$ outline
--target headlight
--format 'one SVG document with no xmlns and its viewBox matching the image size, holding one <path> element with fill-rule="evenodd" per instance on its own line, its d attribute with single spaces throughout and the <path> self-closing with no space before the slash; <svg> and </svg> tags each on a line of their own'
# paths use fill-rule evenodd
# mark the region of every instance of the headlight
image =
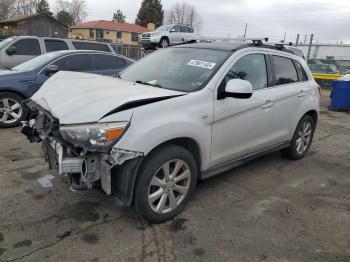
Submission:
<svg viewBox="0 0 350 262">
<path fill-rule="evenodd" d="M 64 140 L 69 142 L 76 146 L 85 148 L 90 151 L 103 151 L 114 145 L 117 141 L 123 135 L 125 131 L 128 126 L 128 122 L 116 122 L 112 123 L 99 123 L 93 124 L 61 126 L 60 128 L 60 132 Z"/>
</svg>

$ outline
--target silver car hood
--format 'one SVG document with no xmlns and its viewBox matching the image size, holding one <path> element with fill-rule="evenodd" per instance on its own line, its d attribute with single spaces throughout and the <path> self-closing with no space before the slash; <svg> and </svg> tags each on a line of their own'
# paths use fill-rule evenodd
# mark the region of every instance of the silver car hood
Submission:
<svg viewBox="0 0 350 262">
<path fill-rule="evenodd" d="M 45 84 L 30 98 L 36 103 L 44 109 L 48 111 L 63 124 L 73 124 L 93 122 L 97 122 L 107 114 L 116 113 L 118 108 L 131 109 L 130 103 L 136 101 L 142 101 L 145 105 L 144 101 L 150 101 L 159 99 L 181 95 L 185 93 L 134 83 L 115 78 L 85 73 L 69 72 L 59 72 L 45 82 Z M 126 103 L 130 105 L 125 107 Z"/>
</svg>

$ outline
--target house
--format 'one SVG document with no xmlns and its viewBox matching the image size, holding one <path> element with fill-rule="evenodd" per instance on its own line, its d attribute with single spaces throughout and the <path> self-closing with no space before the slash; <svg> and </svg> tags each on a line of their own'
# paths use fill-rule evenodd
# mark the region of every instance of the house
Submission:
<svg viewBox="0 0 350 262">
<path fill-rule="evenodd" d="M 33 14 L 35 15 L 21 16 L 16 16 L 12 17 L 5 21 L 0 21 L 0 33 L 3 35 L 41 36 L 66 38 L 68 34 L 68 27 L 51 16 L 44 14 Z"/>
<path fill-rule="evenodd" d="M 150 29 L 134 24 L 126 23 L 120 23 L 112 21 L 99 20 L 97 21 L 91 21 L 76 25 L 72 26 L 70 30 L 69 37 L 72 38 L 77 38 L 87 40 L 93 40 L 129 45 L 138 45 L 139 38 L 141 34 L 145 32 L 150 31 Z"/>
</svg>

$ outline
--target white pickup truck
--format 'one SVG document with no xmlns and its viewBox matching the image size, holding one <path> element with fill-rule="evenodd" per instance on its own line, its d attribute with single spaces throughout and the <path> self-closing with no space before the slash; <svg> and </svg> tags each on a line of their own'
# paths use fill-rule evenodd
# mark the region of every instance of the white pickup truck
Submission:
<svg viewBox="0 0 350 262">
<path fill-rule="evenodd" d="M 165 25 L 158 28 L 155 31 L 143 33 L 141 37 L 141 43 L 145 49 L 154 49 L 155 47 L 159 47 L 164 48 L 173 45 L 184 43 L 196 43 L 199 38 L 195 31 L 193 27 L 185 25 L 175 24 L 177 25 Z"/>
</svg>

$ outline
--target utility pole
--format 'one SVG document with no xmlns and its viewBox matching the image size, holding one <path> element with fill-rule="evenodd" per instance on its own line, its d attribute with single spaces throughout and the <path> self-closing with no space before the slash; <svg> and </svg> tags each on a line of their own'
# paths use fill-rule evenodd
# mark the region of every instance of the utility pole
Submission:
<svg viewBox="0 0 350 262">
<path fill-rule="evenodd" d="M 305 34 L 304 37 L 304 45 L 306 42 L 307 38 L 307 34 Z"/>
<path fill-rule="evenodd" d="M 299 45 L 299 41 L 300 35 L 298 32 L 296 39 L 295 46 L 297 47 Z"/>
<path fill-rule="evenodd" d="M 286 39 L 286 35 L 287 33 L 285 31 L 284 36 L 283 43 L 284 43 Z"/>
<path fill-rule="evenodd" d="M 310 57 L 311 51 L 311 46 L 313 42 L 313 38 L 314 36 L 315 35 L 311 34 L 309 44 L 307 56 L 307 61 Z"/>
<path fill-rule="evenodd" d="M 243 38 L 245 39 L 246 37 L 247 32 L 247 28 L 248 24 L 246 22 L 245 27 L 245 29 Z"/>
</svg>

